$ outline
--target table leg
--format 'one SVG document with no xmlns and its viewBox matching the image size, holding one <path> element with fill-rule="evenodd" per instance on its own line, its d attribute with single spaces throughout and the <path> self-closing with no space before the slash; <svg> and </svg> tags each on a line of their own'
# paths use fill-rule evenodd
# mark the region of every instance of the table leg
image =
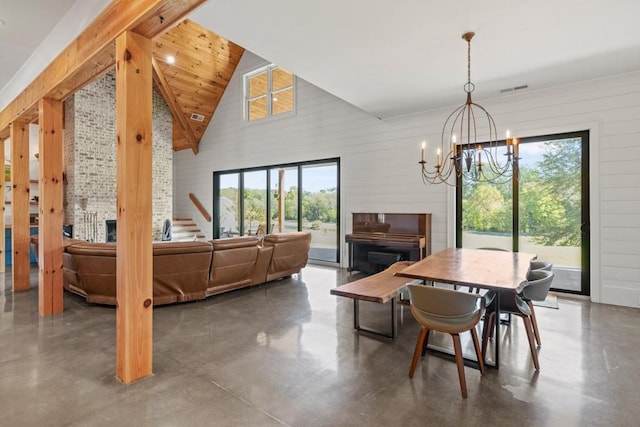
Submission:
<svg viewBox="0 0 640 427">
<path fill-rule="evenodd" d="M 354 328 L 359 332 L 363 332 L 374 335 L 379 336 L 390 339 L 396 339 L 398 335 L 397 308 L 397 302 L 396 297 L 391 299 L 391 332 L 390 334 L 370 329 L 365 328 L 360 326 L 359 314 L 359 300 L 354 298 Z"/>
<path fill-rule="evenodd" d="M 395 339 L 396 338 L 398 334 L 397 317 L 396 302 L 396 298 L 395 297 L 391 299 L 391 318 L 392 334 L 392 338 Z"/>
</svg>

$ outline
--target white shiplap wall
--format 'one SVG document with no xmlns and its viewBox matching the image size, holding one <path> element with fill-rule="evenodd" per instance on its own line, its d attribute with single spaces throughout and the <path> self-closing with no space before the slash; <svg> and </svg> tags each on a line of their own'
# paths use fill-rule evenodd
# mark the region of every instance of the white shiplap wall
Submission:
<svg viewBox="0 0 640 427">
<path fill-rule="evenodd" d="M 243 123 L 242 75 L 267 62 L 246 51 L 200 144 L 200 153 L 195 157 L 191 151 L 181 151 L 174 155 L 174 210 L 177 216 L 193 217 L 208 236 L 212 235 L 211 223 L 205 222 L 188 199 L 188 192 L 194 192 L 207 208 L 212 206 L 212 171 L 337 157 L 341 158 L 342 235 L 351 231 L 351 213 L 365 211 L 388 212 L 429 212 L 433 214 L 433 250 L 437 251 L 453 244 L 453 191 L 446 186 L 423 186 L 418 169 L 419 149 L 422 139 L 430 141 L 427 154 L 433 160 L 444 119 L 453 107 L 389 119 L 381 120 L 302 80 L 297 78 L 297 109 L 295 114 L 259 123 Z M 592 297 L 593 301 L 640 307 L 640 72 L 636 72 L 547 90 L 531 91 L 489 100 L 478 100 L 492 113 L 501 130 L 509 129 L 520 137 L 584 129 L 591 129 L 591 181 Z M 384 84 L 394 84 L 392 78 Z M 465 100 L 461 90 L 460 102 Z"/>
</svg>

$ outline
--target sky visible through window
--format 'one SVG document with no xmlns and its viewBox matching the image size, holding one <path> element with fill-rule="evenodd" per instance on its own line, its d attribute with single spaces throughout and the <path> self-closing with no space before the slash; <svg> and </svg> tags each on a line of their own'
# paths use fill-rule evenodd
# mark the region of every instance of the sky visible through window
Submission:
<svg viewBox="0 0 640 427">
<path fill-rule="evenodd" d="M 330 167 L 324 165 L 317 167 L 303 167 L 303 190 L 306 191 L 316 192 L 337 187 L 335 168 L 335 164 Z M 258 174 L 245 174 L 245 179 L 244 184 L 246 189 L 255 189 L 264 188 L 266 182 L 263 175 L 255 176 Z M 228 175 L 221 175 L 220 188 L 237 187 L 237 175 L 233 174 L 232 176 Z M 289 174 L 285 173 L 285 181 L 284 185 L 286 189 L 292 186 L 297 186 L 297 173 Z"/>
</svg>

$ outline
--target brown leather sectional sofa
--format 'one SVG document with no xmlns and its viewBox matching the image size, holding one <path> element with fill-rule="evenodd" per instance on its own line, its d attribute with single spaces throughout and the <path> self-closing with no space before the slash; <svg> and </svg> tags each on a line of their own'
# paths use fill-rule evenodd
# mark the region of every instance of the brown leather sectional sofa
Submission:
<svg viewBox="0 0 640 427">
<path fill-rule="evenodd" d="M 252 236 L 213 240 L 206 242 L 153 242 L 153 283 L 154 305 L 158 305 L 203 299 L 209 296 L 244 287 L 257 285 L 296 273 L 307 264 L 311 235 L 307 231 L 290 233 L 266 235 L 263 241 Z M 112 243 L 92 243 L 76 240 L 66 239 L 63 256 L 64 287 L 69 291 L 85 297 L 88 303 L 116 305 L 116 245 Z M 32 245 L 37 246 L 37 236 L 33 236 Z"/>
</svg>

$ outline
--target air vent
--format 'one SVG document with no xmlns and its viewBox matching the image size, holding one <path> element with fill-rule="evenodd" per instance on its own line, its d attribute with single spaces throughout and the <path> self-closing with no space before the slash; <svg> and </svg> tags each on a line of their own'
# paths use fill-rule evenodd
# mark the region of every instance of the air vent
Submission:
<svg viewBox="0 0 640 427">
<path fill-rule="evenodd" d="M 503 93 L 504 93 L 526 89 L 528 88 L 528 85 L 522 85 L 518 86 L 509 88 L 502 89 L 498 92 Z"/>
<path fill-rule="evenodd" d="M 192 113 L 190 118 L 195 121 L 202 122 L 204 121 L 204 116 L 200 114 L 196 113 Z"/>
</svg>

